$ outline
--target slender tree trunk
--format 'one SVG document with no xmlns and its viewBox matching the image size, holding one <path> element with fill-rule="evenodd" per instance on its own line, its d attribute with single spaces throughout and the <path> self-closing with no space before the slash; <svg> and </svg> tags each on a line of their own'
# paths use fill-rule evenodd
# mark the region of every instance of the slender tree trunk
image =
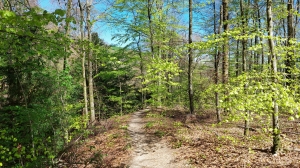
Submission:
<svg viewBox="0 0 300 168">
<path fill-rule="evenodd" d="M 67 6 L 66 17 L 67 19 L 71 17 L 71 8 L 72 0 L 68 0 L 67 2 Z M 66 20 L 66 28 L 65 26 L 66 32 L 66 36 L 68 37 L 70 33 L 70 21 Z M 64 55 L 63 70 L 66 70 L 67 62 L 67 46 L 65 50 L 66 50 L 66 51 Z"/>
<path fill-rule="evenodd" d="M 254 54 L 255 62 L 256 63 L 254 63 L 256 67 L 254 68 L 257 70 L 259 70 L 259 60 L 260 56 L 258 52 L 255 52 Z M 254 40 L 254 44 L 256 47 L 259 43 L 259 39 L 257 35 L 256 35 Z"/>
<path fill-rule="evenodd" d="M 247 69 L 252 70 L 253 69 L 254 57 L 253 52 L 252 51 L 248 51 L 247 53 L 247 57 L 249 57 L 248 60 L 248 64 L 249 66 L 248 65 L 249 68 Z M 252 38 L 248 41 L 250 42 L 250 46 L 253 46 L 253 39 Z"/>
<path fill-rule="evenodd" d="M 154 58 L 154 46 L 153 35 L 154 37 L 153 33 L 152 20 L 152 4 L 151 0 L 146 1 L 148 2 L 147 6 L 147 10 L 148 20 L 149 27 L 150 41 L 150 46 L 151 50 L 152 58 Z"/>
<path fill-rule="evenodd" d="M 225 86 L 226 85 L 228 84 L 229 76 L 229 38 L 227 34 L 225 34 L 224 37 L 225 39 L 223 47 L 223 52 L 222 69 L 222 82 Z M 222 0 L 223 16 L 223 28 L 225 33 L 228 33 L 229 31 L 229 26 L 228 19 L 229 21 L 228 6 L 228 0 Z M 225 97 L 227 97 L 229 93 L 227 89 L 226 88 L 225 93 L 224 91 Z M 225 98 L 224 102 L 228 105 L 229 99 L 230 98 Z M 226 107 L 224 110 L 225 113 L 228 113 L 228 111 Z"/>
<path fill-rule="evenodd" d="M 194 114 L 194 109 L 193 94 L 193 90 L 192 73 L 193 55 L 192 49 L 190 46 L 188 49 L 188 56 L 189 60 L 188 69 L 188 85 L 189 91 L 188 89 L 189 99 L 190 113 L 193 114 Z M 193 43 L 192 42 L 192 10 L 192 0 L 189 0 L 189 44 Z"/>
<path fill-rule="evenodd" d="M 95 120 L 95 115 L 94 100 L 94 96 L 93 79 L 93 74 L 92 57 L 92 51 L 89 45 L 88 50 L 88 68 L 89 74 L 88 78 L 89 88 L 89 96 L 90 114 L 90 121 L 92 125 L 94 124 Z M 92 41 L 91 34 L 91 26 L 92 28 L 90 17 L 91 14 L 90 13 L 92 2 L 92 0 L 87 0 L 87 27 L 88 39 L 90 43 Z"/>
<path fill-rule="evenodd" d="M 68 50 L 68 46 L 66 46 L 65 49 L 63 64 L 63 69 L 65 72 L 67 65 L 67 60 Z M 71 0 L 68 0 L 67 3 L 67 8 L 66 17 L 68 20 L 71 16 Z M 67 126 L 64 131 L 65 133 L 64 138 L 65 144 L 68 144 L 69 137 L 68 128 Z M 66 32 L 66 36 L 69 37 L 70 31 L 70 23 L 67 19 L 66 22 L 66 28 L 65 26 Z M 63 99 L 65 99 L 67 93 L 66 92 L 65 90 L 64 93 Z"/>
<path fill-rule="evenodd" d="M 140 58 L 140 70 L 142 78 L 141 79 L 141 93 L 142 109 L 146 108 L 145 107 L 146 93 L 144 91 L 145 85 L 144 87 L 144 83 L 143 85 L 145 77 L 144 70 L 144 63 L 143 59 L 142 52 L 140 44 L 141 38 L 141 34 L 139 33 L 138 41 L 137 42 L 138 54 Z"/>
<path fill-rule="evenodd" d="M 223 79 L 222 79 L 224 84 L 228 83 L 229 75 L 229 40 L 227 34 L 225 38 L 225 41 L 226 39 L 224 46 L 223 45 L 224 50 L 223 59 L 223 69 L 222 71 Z M 222 0 L 223 10 L 223 26 L 224 32 L 228 32 L 229 30 L 229 26 L 228 19 L 229 21 L 228 6 L 228 0 Z"/>
<path fill-rule="evenodd" d="M 298 15 L 295 16 L 295 19 L 294 24 L 295 22 L 294 27 L 293 34 L 294 32 L 294 39 L 296 37 L 296 33 L 297 33 L 296 29 L 298 25 L 299 21 L 298 19 Z M 300 0 L 297 0 L 296 3 L 296 10 L 299 14 L 300 10 Z"/>
<path fill-rule="evenodd" d="M 293 45 L 291 41 L 294 37 L 293 17 L 293 5 L 294 1 L 292 0 L 288 0 L 287 7 L 288 12 L 287 21 L 287 30 L 288 28 L 287 37 L 287 48 L 291 47 Z M 287 83 L 288 87 L 291 83 L 292 77 L 292 70 L 295 64 L 295 62 L 293 58 L 293 54 L 294 54 L 292 50 L 288 49 L 286 62 L 286 66 L 285 73 L 287 74 L 286 78 L 288 79 Z"/>
<path fill-rule="evenodd" d="M 276 83 L 277 83 L 277 78 L 276 80 L 277 72 L 277 60 L 276 56 L 274 52 L 273 30 L 273 26 L 272 7 L 272 0 L 267 0 L 267 28 L 269 37 L 268 41 L 269 45 L 270 55 L 272 63 L 271 66 L 271 73 L 273 77 L 273 82 Z M 272 152 L 273 154 L 277 154 L 277 152 L 280 146 L 280 134 L 279 123 L 279 119 L 278 115 L 279 115 L 278 109 L 278 105 L 276 101 L 276 96 L 275 96 L 271 99 L 273 99 L 273 108 L 272 119 L 273 125 L 272 123 L 273 129 L 273 141 Z"/>
<path fill-rule="evenodd" d="M 123 103 L 122 90 L 122 83 L 119 76 L 118 75 L 119 85 L 119 95 L 121 99 L 120 102 L 120 113 L 122 117 L 123 114 Z"/>
<path fill-rule="evenodd" d="M 218 72 L 219 68 L 218 69 L 219 65 L 219 50 L 217 44 L 215 47 L 214 59 L 215 81 L 216 86 L 219 82 L 218 80 L 219 76 L 219 70 Z M 215 95 L 215 99 L 216 111 L 217 119 L 217 123 L 220 123 L 221 121 L 221 117 L 219 105 L 219 94 L 216 90 Z M 213 10 L 214 8 L 214 33 L 216 36 L 217 32 L 217 24 L 216 7 L 216 3 L 214 0 Z"/>
<path fill-rule="evenodd" d="M 237 40 L 236 44 L 237 42 L 236 47 L 236 56 L 235 60 L 236 58 L 235 62 L 236 60 L 235 67 L 235 74 L 237 78 L 239 74 L 239 54 L 240 56 L 239 46 L 240 40 Z"/>
<path fill-rule="evenodd" d="M 261 28 L 261 22 L 260 9 L 259 7 L 258 0 L 255 0 L 255 5 L 258 10 L 257 10 L 258 26 L 258 31 L 256 32 L 260 32 Z M 264 37 L 260 36 L 261 50 L 261 71 L 263 71 L 264 59 L 264 51 L 263 38 Z"/>
<path fill-rule="evenodd" d="M 243 38 L 241 42 L 242 44 L 242 70 L 244 74 L 247 70 L 247 48 L 246 50 L 247 44 L 247 39 L 245 38 Z M 242 22 L 242 35 L 244 35 L 246 34 L 245 29 L 247 26 L 247 13 L 246 15 L 244 9 L 244 5 L 243 1 L 245 0 L 240 0 L 240 7 Z M 246 109 L 245 119 L 244 130 L 244 135 L 247 136 L 249 135 L 249 110 Z M 247 90 L 247 86 L 245 83 L 244 88 L 245 92 Z"/>
<path fill-rule="evenodd" d="M 258 71 L 259 71 L 259 60 L 260 56 L 259 52 L 254 51 L 254 64 L 255 68 L 254 69 Z M 260 18 L 258 18 L 256 13 L 253 13 L 253 24 L 255 27 L 256 32 L 260 32 L 257 30 L 259 30 L 258 25 L 258 19 Z M 259 42 L 259 36 L 257 35 L 255 35 L 254 40 L 254 45 L 257 46 L 258 46 Z M 253 6 L 254 7 L 258 10 L 259 10 L 256 3 L 257 0 L 255 0 Z"/>
<path fill-rule="evenodd" d="M 86 77 L 85 60 L 86 58 L 84 50 L 84 45 L 81 45 L 82 63 L 82 77 L 83 87 L 84 105 L 84 114 L 86 118 L 86 121 L 88 121 L 89 115 L 88 108 L 87 91 Z M 80 0 L 78 0 L 78 2 L 80 10 L 80 37 L 82 42 L 84 38 L 83 21 L 84 23 L 84 10 L 83 8 Z"/>
</svg>

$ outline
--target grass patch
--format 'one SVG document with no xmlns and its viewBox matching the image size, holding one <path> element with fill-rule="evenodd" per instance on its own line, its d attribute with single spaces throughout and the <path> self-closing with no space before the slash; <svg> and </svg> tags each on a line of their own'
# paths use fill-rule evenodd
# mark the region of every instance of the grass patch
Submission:
<svg viewBox="0 0 300 168">
<path fill-rule="evenodd" d="M 154 122 L 150 121 L 145 124 L 145 128 L 147 128 L 148 129 L 153 127 L 154 126 Z"/>
<path fill-rule="evenodd" d="M 158 137 L 161 138 L 166 134 L 166 132 L 158 130 L 157 131 L 156 130 L 154 134 Z"/>
</svg>

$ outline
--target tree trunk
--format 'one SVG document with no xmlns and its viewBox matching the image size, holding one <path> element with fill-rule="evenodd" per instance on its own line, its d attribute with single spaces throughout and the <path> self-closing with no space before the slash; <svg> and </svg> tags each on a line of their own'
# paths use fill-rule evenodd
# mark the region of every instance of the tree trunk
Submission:
<svg viewBox="0 0 300 168">
<path fill-rule="evenodd" d="M 69 19 L 71 16 L 71 0 L 69 0 L 67 1 L 67 5 L 66 20 L 66 28 L 65 26 L 66 32 L 66 37 L 69 37 L 70 31 L 70 23 L 67 19 Z M 68 46 L 66 46 L 65 49 L 63 64 L 63 69 L 65 72 L 67 65 L 67 60 L 68 50 Z M 68 131 L 68 127 L 63 129 L 65 133 L 64 138 L 65 144 L 68 144 L 69 136 Z M 66 91 L 64 91 L 64 98 L 62 99 L 65 99 L 66 95 Z"/>
<path fill-rule="evenodd" d="M 223 14 L 223 25 L 224 33 L 226 33 L 224 36 L 225 39 L 223 47 L 223 52 L 222 69 L 222 82 L 225 86 L 226 85 L 228 84 L 229 76 L 229 38 L 227 33 L 229 32 L 229 26 L 228 19 L 229 21 L 228 6 L 228 0 L 222 0 Z M 224 99 L 225 104 L 228 104 L 229 100 L 227 97 L 229 93 L 227 89 L 226 88 L 224 93 L 225 95 L 225 101 Z M 224 110 L 225 113 L 228 113 L 228 109 L 226 107 Z"/>
<path fill-rule="evenodd" d="M 295 22 L 294 20 L 295 25 L 294 23 L 294 28 L 293 32 L 294 34 L 294 38 L 295 38 L 297 33 L 296 29 L 298 25 L 299 21 L 298 19 L 298 15 L 295 16 Z M 300 10 L 300 0 L 297 0 L 296 3 L 296 10 L 299 14 Z"/>
<path fill-rule="evenodd" d="M 260 10 L 258 2 L 258 0 L 255 0 L 255 5 L 257 9 L 258 26 L 258 31 L 256 32 L 260 32 L 261 28 L 261 21 Z M 264 59 L 264 51 L 263 38 L 264 37 L 260 36 L 261 48 L 262 48 L 261 51 L 261 71 L 263 71 Z"/>
<path fill-rule="evenodd" d="M 84 50 L 84 45 L 81 45 L 82 61 L 82 76 L 83 88 L 84 104 L 84 114 L 86 118 L 86 121 L 88 121 L 89 114 L 88 109 L 87 91 L 86 77 L 85 62 L 85 60 L 86 58 Z M 78 0 L 78 2 L 80 10 L 80 37 L 82 42 L 84 38 L 83 21 L 84 23 L 84 10 L 83 8 L 80 0 Z"/>
<path fill-rule="evenodd" d="M 143 83 L 145 78 L 144 69 L 144 63 L 142 54 L 142 50 L 140 44 L 141 38 L 141 34 L 139 33 L 137 44 L 138 52 L 138 54 L 140 58 L 140 67 L 141 77 L 142 75 L 141 80 L 141 95 L 142 109 L 146 108 L 145 107 L 146 94 L 144 90 L 145 87 Z"/>
<path fill-rule="evenodd" d="M 71 17 L 71 8 L 72 0 L 68 0 L 67 3 L 66 20 L 67 18 L 66 23 L 66 28 L 65 26 L 66 32 L 66 36 L 68 37 L 70 33 L 70 21 L 67 20 Z M 64 55 L 63 68 L 63 70 L 66 70 L 67 62 L 67 52 L 68 54 L 67 50 L 67 46 L 65 50 L 66 50 L 66 51 Z"/>
<path fill-rule="evenodd" d="M 89 96 L 90 114 L 90 121 L 92 125 L 94 124 L 95 120 L 95 115 L 94 100 L 94 96 L 93 79 L 93 74 L 92 57 L 92 51 L 89 44 L 88 49 L 88 68 L 89 74 L 88 78 L 89 90 Z M 92 0 L 87 0 L 87 25 L 88 39 L 90 43 L 92 41 L 91 34 L 91 26 L 92 28 L 90 17 L 91 14 L 90 13 L 92 2 Z"/>
<path fill-rule="evenodd" d="M 247 44 L 247 39 L 245 38 L 243 38 L 241 42 L 242 44 L 242 70 L 244 74 L 247 70 L 247 48 L 246 50 Z M 246 15 L 244 9 L 244 5 L 243 1 L 245 0 L 240 0 L 240 7 L 242 22 L 242 35 L 245 35 L 245 29 L 247 26 L 247 13 Z M 249 134 L 249 110 L 246 109 L 245 119 L 244 130 L 244 136 L 248 136 Z M 247 86 L 245 83 L 244 88 L 245 92 L 247 90 Z"/>
<path fill-rule="evenodd" d="M 192 73 L 193 55 L 191 46 L 189 46 L 188 51 L 188 56 L 189 60 L 188 67 L 188 88 L 189 100 L 190 114 L 194 114 L 194 109 L 193 94 L 193 90 Z M 189 0 L 189 44 L 193 43 L 192 42 L 192 10 L 192 0 Z"/>
<path fill-rule="evenodd" d="M 235 43 L 237 43 L 236 46 L 236 56 L 235 60 L 236 58 L 235 62 L 236 60 L 235 65 L 235 74 L 237 78 L 239 74 L 239 54 L 240 56 L 239 47 L 240 40 L 236 40 L 238 41 Z"/>
<path fill-rule="evenodd" d="M 293 45 L 291 41 L 294 37 L 293 17 L 293 5 L 294 1 L 292 0 L 288 0 L 287 7 L 288 12 L 287 21 L 287 30 L 288 28 L 287 37 L 287 48 L 291 47 Z M 293 58 L 293 54 L 294 54 L 292 50 L 288 49 L 286 63 L 286 67 L 285 72 L 287 76 L 286 77 L 288 81 L 287 82 L 288 87 L 291 83 L 292 77 L 292 70 L 295 64 L 295 62 Z"/>
<path fill-rule="evenodd" d="M 150 46 L 151 50 L 152 58 L 154 58 L 154 48 L 153 35 L 152 20 L 152 12 L 151 8 L 152 10 L 152 5 L 151 0 L 146 1 L 148 2 L 147 6 L 147 10 L 148 20 L 149 28 L 150 42 Z"/>
<path fill-rule="evenodd" d="M 222 79 L 224 84 L 228 83 L 229 75 L 229 42 L 228 35 L 225 35 L 225 42 L 223 48 L 224 48 L 223 61 L 223 69 L 222 71 L 223 79 Z M 224 32 L 228 32 L 229 30 L 229 26 L 228 19 L 229 21 L 228 6 L 228 0 L 222 0 L 223 10 L 223 26 Z"/>
<path fill-rule="evenodd" d="M 220 82 L 218 81 L 219 75 L 219 56 L 220 58 L 218 46 L 216 44 L 215 49 L 214 62 L 215 78 L 215 83 L 216 85 Z M 215 101 L 216 111 L 217 119 L 217 123 L 220 123 L 221 121 L 221 117 L 219 105 L 219 94 L 216 90 L 215 95 Z M 214 6 L 213 4 L 214 12 L 214 33 L 216 36 L 217 32 L 217 24 L 216 7 L 216 3 L 214 0 Z M 221 25 L 221 21 L 220 20 L 220 23 Z M 219 18 L 221 19 L 221 17 Z"/>
<path fill-rule="evenodd" d="M 272 7 L 272 0 L 267 0 L 267 27 L 269 38 L 268 40 L 270 53 L 271 63 L 272 61 L 271 68 L 271 73 L 273 77 L 273 82 L 276 83 L 277 83 L 277 78 L 276 80 L 277 72 L 277 60 L 276 56 L 274 52 L 273 30 L 273 26 Z M 275 96 L 272 98 L 273 102 L 273 108 L 272 119 L 273 125 L 272 123 L 273 129 L 273 140 L 272 153 L 276 155 L 280 146 L 280 136 L 279 123 L 279 119 L 278 115 L 279 115 L 278 109 L 278 105 L 276 101 L 276 96 Z"/>
</svg>

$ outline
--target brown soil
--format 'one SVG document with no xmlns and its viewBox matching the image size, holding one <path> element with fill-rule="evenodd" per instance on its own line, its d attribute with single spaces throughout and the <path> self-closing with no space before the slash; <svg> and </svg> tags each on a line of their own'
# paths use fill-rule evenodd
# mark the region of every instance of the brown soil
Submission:
<svg viewBox="0 0 300 168">
<path fill-rule="evenodd" d="M 282 149 L 276 157 L 270 153 L 270 148 L 272 144 L 272 138 L 269 131 L 262 131 L 265 123 L 261 124 L 254 122 L 251 123 L 252 130 L 247 138 L 243 136 L 243 122 L 228 123 L 224 123 L 220 125 L 215 125 L 215 117 L 213 112 L 207 112 L 197 116 L 196 121 L 186 122 L 186 113 L 182 110 L 151 109 L 146 111 L 140 111 L 133 114 L 120 117 L 115 117 L 97 125 L 94 130 L 94 134 L 89 137 L 80 143 L 72 147 L 63 154 L 61 158 L 60 167 L 130 167 L 134 168 L 139 167 L 151 168 L 162 167 L 195 167 L 199 168 L 208 167 L 287 167 L 300 167 L 300 134 L 298 130 L 300 122 L 296 121 L 281 120 L 282 138 Z"/>
</svg>

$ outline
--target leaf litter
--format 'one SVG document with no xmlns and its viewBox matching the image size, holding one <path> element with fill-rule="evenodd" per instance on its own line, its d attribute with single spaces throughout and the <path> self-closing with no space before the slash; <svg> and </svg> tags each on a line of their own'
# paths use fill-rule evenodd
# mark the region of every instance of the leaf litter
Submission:
<svg viewBox="0 0 300 168">
<path fill-rule="evenodd" d="M 298 132 L 299 122 L 282 120 L 282 149 L 277 156 L 272 155 L 270 151 L 272 140 L 270 133 L 262 132 L 260 126 L 256 123 L 251 123 L 253 128 L 248 137 L 243 136 L 242 122 L 228 123 L 224 123 L 220 125 L 215 125 L 215 117 L 213 112 L 208 111 L 195 116 L 197 121 L 187 122 L 187 112 L 182 109 L 171 109 L 155 108 L 134 113 L 131 115 L 126 115 L 119 117 L 114 117 L 96 125 L 93 131 L 93 134 L 81 142 L 73 146 L 63 154 L 61 167 L 121 167 L 142 167 L 149 168 L 168 167 L 172 168 L 191 167 L 271 167 L 300 167 L 300 154 L 299 149 L 300 140 Z"/>
</svg>

